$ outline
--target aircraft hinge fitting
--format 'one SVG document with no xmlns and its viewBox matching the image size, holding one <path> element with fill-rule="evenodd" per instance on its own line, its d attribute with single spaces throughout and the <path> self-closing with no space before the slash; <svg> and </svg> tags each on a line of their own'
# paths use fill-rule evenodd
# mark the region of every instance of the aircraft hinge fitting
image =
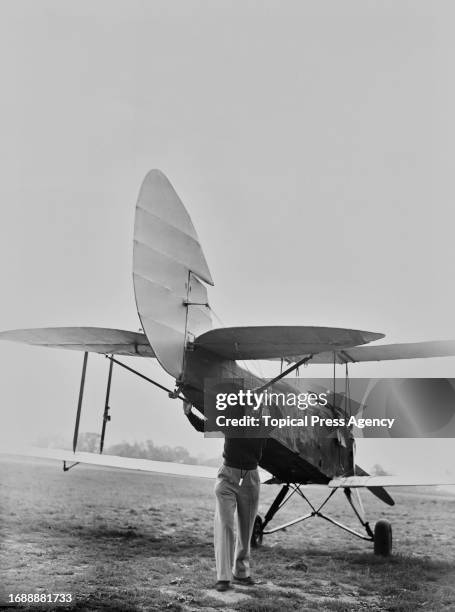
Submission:
<svg viewBox="0 0 455 612">
<path fill-rule="evenodd" d="M 180 395 L 181 385 L 177 385 L 174 390 L 169 392 L 168 395 L 171 399 L 184 399 L 180 397 Z"/>
<path fill-rule="evenodd" d="M 207 302 L 192 302 L 187 300 L 183 300 L 183 305 L 186 306 L 190 306 L 195 305 L 204 306 L 208 308 L 210 308 L 209 303 Z"/>
<path fill-rule="evenodd" d="M 67 466 L 67 463 L 64 459 L 63 464 L 63 471 L 66 472 L 70 470 L 72 468 L 78 465 L 79 463 L 80 462 L 75 462 Z"/>
</svg>

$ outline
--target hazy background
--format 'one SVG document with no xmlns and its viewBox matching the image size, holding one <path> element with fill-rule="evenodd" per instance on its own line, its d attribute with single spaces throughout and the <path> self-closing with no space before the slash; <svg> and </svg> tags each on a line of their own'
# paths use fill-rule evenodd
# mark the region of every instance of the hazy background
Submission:
<svg viewBox="0 0 455 612">
<path fill-rule="evenodd" d="M 455 338 L 453 269 L 455 109 L 453 3 L 438 1 L 239 1 L 2 1 L 0 8 L 1 125 L 0 216 L 1 329 L 64 325 L 92 325 L 138 330 L 131 275 L 134 206 L 141 181 L 148 169 L 158 167 L 168 175 L 193 218 L 215 282 L 209 298 L 223 325 L 304 324 L 343 326 L 386 333 L 386 342 Z M 1 442 L 15 445 L 48 433 L 71 437 L 83 354 L 2 343 L 0 347 Z M 184 445 L 194 454 L 217 455 L 220 440 L 204 440 L 182 417 L 181 404 L 118 368 L 114 373 L 107 443 L 151 438 L 157 444 Z M 359 462 L 367 466 L 378 461 L 390 469 L 420 469 L 426 461 L 454 463 L 453 441 L 374 442 L 360 448 Z M 352 373 L 358 376 L 455 376 L 455 358 L 357 366 Z M 81 431 L 99 431 L 103 407 L 107 359 L 91 354 Z M 172 381 L 153 360 L 129 359 L 144 372 L 172 386 Z M 264 374 L 276 371 L 264 364 Z"/>
</svg>

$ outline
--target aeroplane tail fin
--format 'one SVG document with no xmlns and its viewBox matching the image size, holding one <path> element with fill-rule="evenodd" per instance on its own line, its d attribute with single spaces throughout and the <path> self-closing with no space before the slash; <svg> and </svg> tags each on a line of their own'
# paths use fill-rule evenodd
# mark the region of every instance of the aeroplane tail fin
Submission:
<svg viewBox="0 0 455 612">
<path fill-rule="evenodd" d="M 137 309 L 145 333 L 160 363 L 167 372 L 177 379 L 182 378 L 186 343 L 212 327 L 206 285 L 214 284 L 195 230 L 189 215 L 179 197 L 164 174 L 158 170 L 152 170 L 146 176 L 141 187 L 136 208 L 134 234 L 133 277 Z"/>
</svg>

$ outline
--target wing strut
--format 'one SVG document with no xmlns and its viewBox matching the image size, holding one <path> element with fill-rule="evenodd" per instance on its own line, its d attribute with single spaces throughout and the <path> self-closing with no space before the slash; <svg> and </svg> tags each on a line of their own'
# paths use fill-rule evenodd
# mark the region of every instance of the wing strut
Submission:
<svg viewBox="0 0 455 612">
<path fill-rule="evenodd" d="M 80 387 L 77 408 L 76 413 L 76 417 L 73 436 L 73 453 L 75 453 L 77 445 L 79 431 L 80 419 L 82 407 L 84 391 L 86 374 L 88 357 L 88 353 L 86 350 L 84 353 Z M 66 461 L 63 461 L 63 471 L 65 472 L 79 464 L 75 462 L 68 466 L 67 467 Z"/>
<path fill-rule="evenodd" d="M 88 352 L 85 350 L 84 354 L 82 371 L 80 387 L 76 417 L 74 432 L 73 437 L 73 452 L 76 452 L 77 443 L 79 430 L 80 418 L 82 406 L 84 390 L 86 373 L 88 356 Z"/>
<path fill-rule="evenodd" d="M 105 435 L 107 422 L 111 420 L 109 413 L 110 408 L 109 403 L 111 385 L 113 369 L 114 362 L 111 360 L 109 364 L 109 369 L 107 385 L 106 391 L 105 404 L 103 416 L 102 429 L 101 433 L 99 453 L 101 454 L 103 452 Z"/>
<path fill-rule="evenodd" d="M 162 390 L 166 391 L 170 398 L 186 400 L 180 393 L 178 387 L 173 391 L 136 370 L 116 359 L 112 355 L 105 355 L 110 360 L 108 375 L 103 416 L 101 433 L 100 438 L 99 454 L 103 453 L 107 424 L 111 419 L 110 412 L 110 396 L 114 363 L 144 379 Z M 73 439 L 73 453 L 76 453 L 79 431 L 80 420 L 82 408 L 86 375 L 88 357 L 88 353 L 86 350 L 84 354 L 81 378 L 74 430 Z M 63 470 L 66 472 L 80 462 L 75 462 L 70 465 L 64 459 L 63 464 Z"/>
<path fill-rule="evenodd" d="M 112 362 L 135 374 L 141 378 L 149 382 L 159 388 L 167 392 L 169 397 L 173 399 L 180 399 L 184 401 L 186 400 L 183 396 L 179 395 L 178 388 L 173 391 L 143 374 L 121 362 L 109 355 L 105 356 Z"/>
</svg>

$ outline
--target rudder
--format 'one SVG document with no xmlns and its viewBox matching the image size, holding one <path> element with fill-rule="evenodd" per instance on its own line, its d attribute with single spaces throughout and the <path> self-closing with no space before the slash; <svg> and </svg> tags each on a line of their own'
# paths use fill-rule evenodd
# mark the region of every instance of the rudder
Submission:
<svg viewBox="0 0 455 612">
<path fill-rule="evenodd" d="M 162 367 L 178 381 L 182 378 L 184 366 L 184 352 L 187 339 L 191 339 L 212 328 L 205 283 L 214 284 L 194 227 L 187 211 L 166 176 L 160 170 L 152 170 L 146 176 L 141 187 L 136 208 L 134 235 L 133 266 L 133 280 L 137 308 L 143 329 Z"/>
</svg>

